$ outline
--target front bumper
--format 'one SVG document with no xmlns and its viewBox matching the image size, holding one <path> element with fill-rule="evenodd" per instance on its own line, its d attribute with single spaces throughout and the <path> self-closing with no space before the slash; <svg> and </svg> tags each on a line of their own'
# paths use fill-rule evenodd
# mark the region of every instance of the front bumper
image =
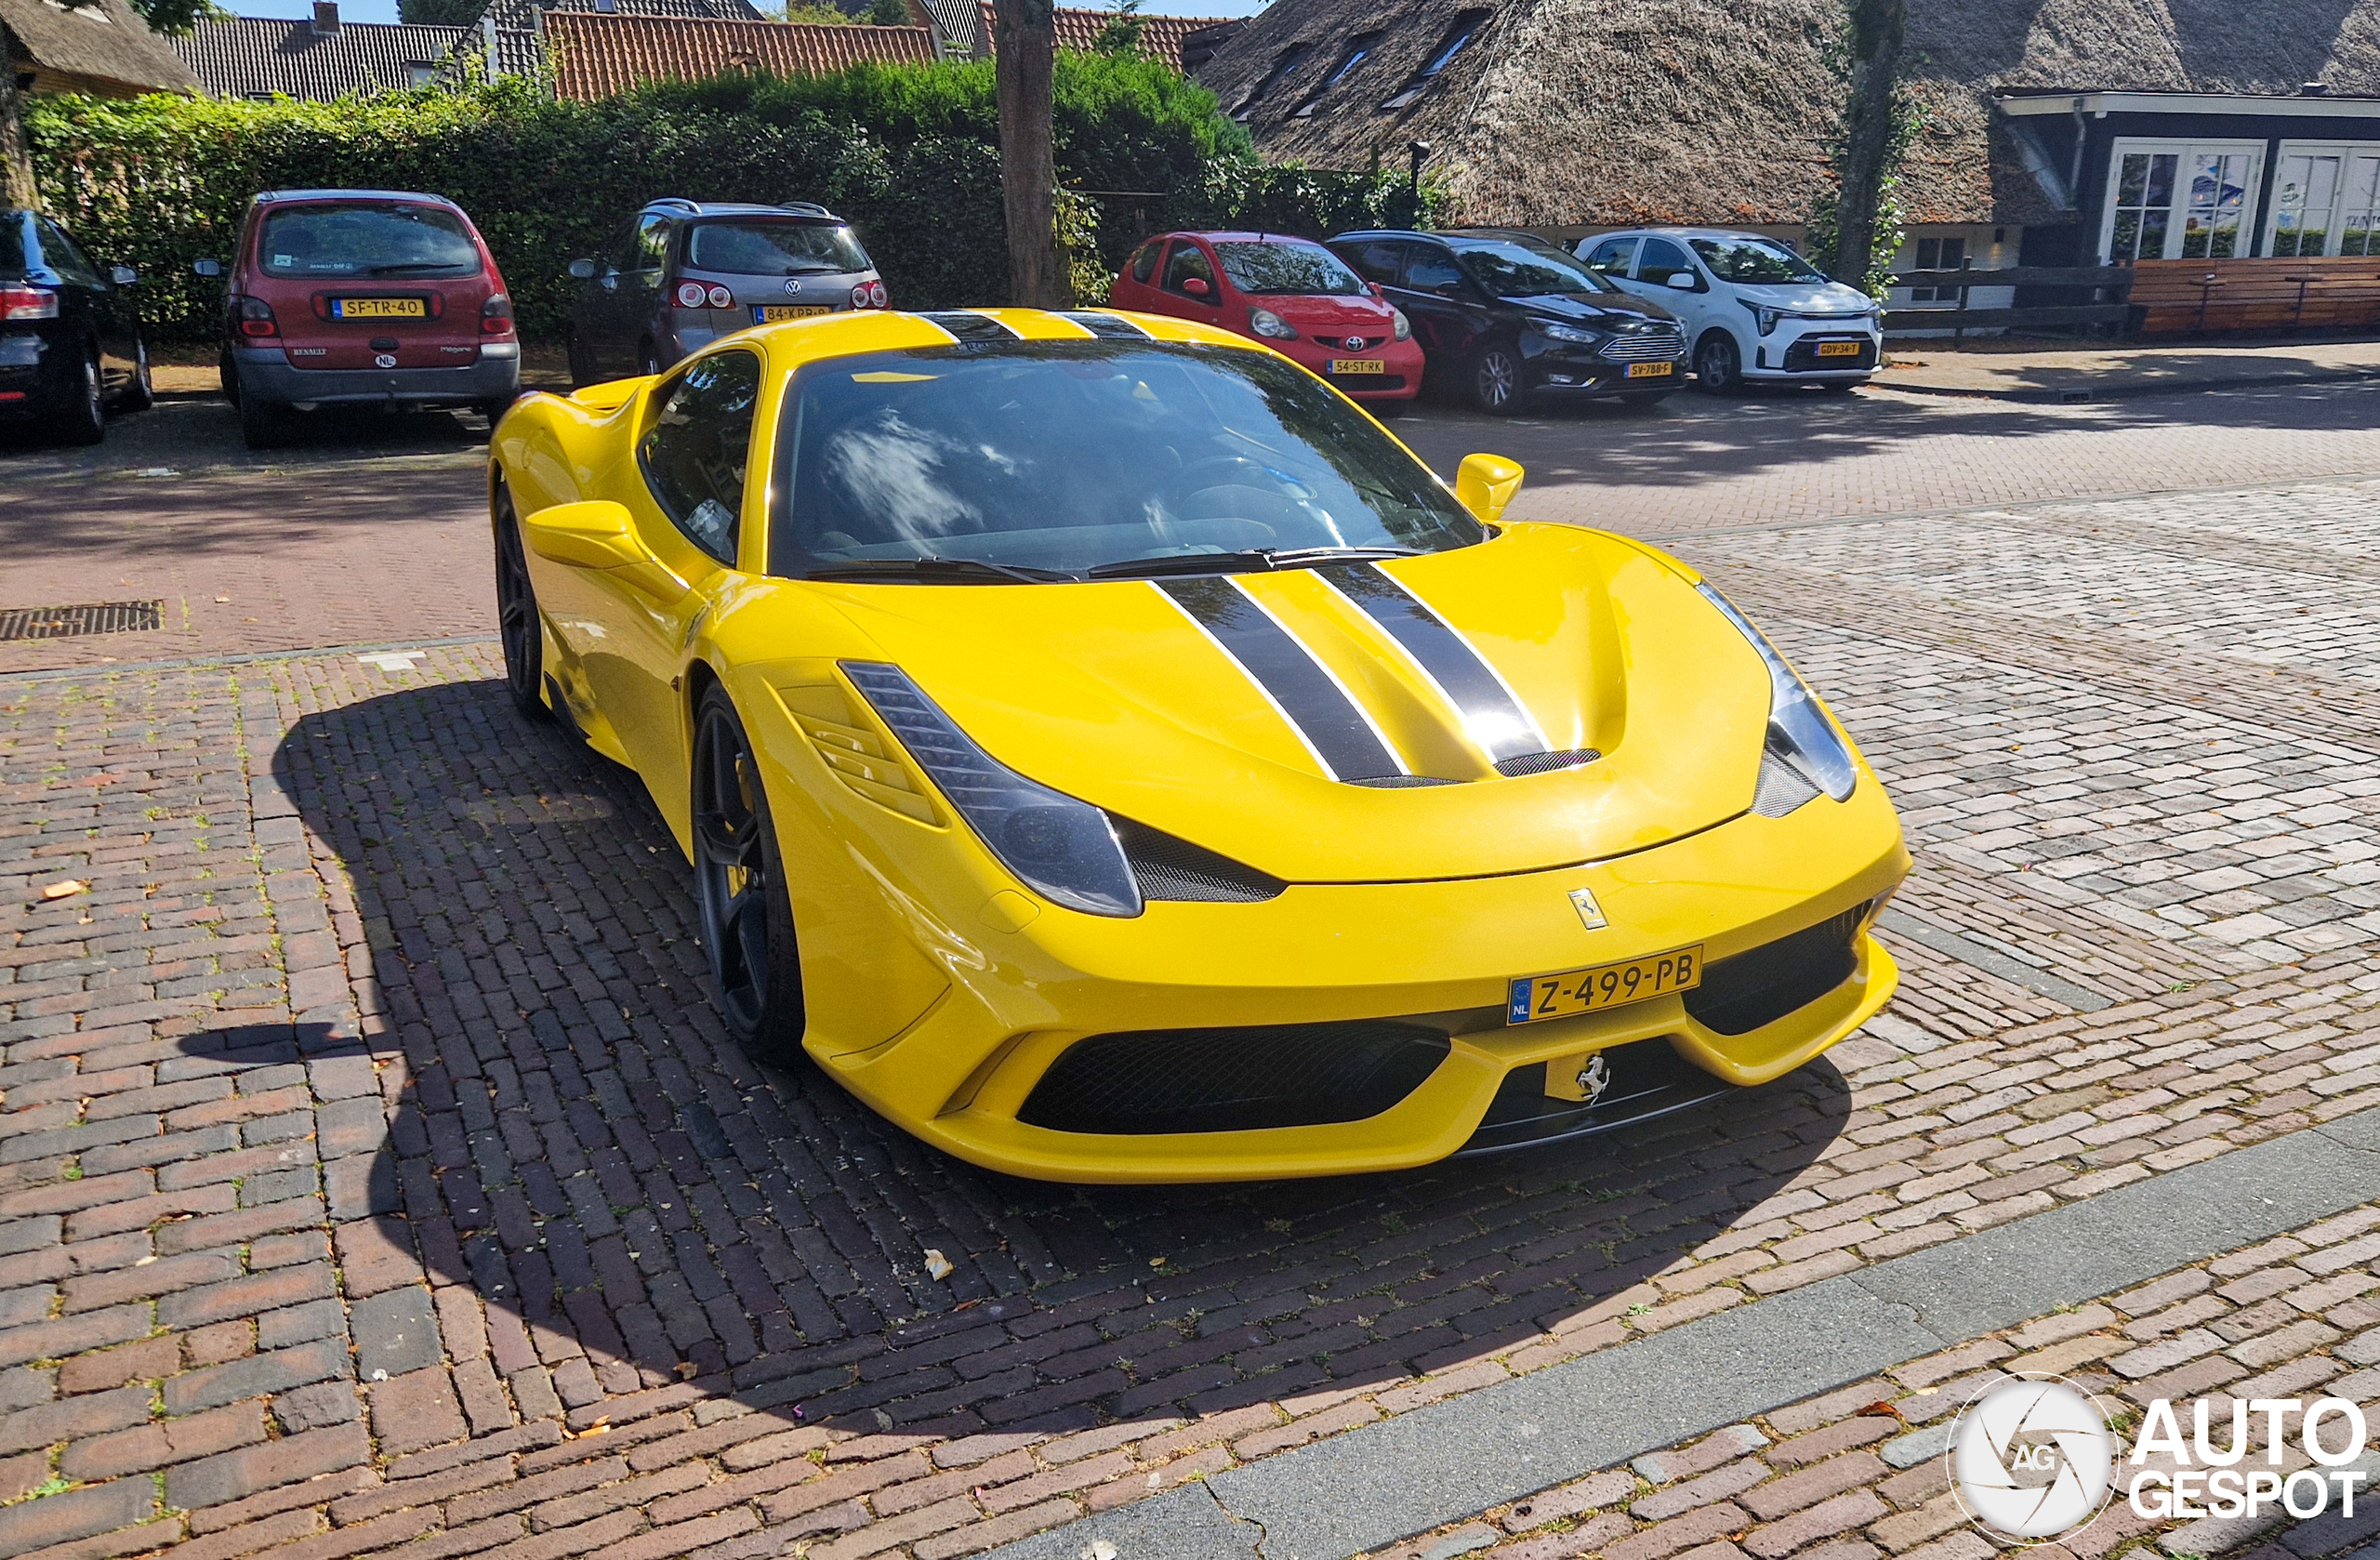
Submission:
<svg viewBox="0 0 2380 1560">
<path fill-rule="evenodd" d="M 1690 354 L 1681 342 L 1675 358 L 1626 361 L 1606 356 L 1598 348 L 1581 343 L 1558 342 L 1533 333 L 1522 338 L 1527 388 L 1533 393 L 1594 395 L 1664 393 L 1684 385 L 1690 371 Z M 1631 375 L 1631 370 L 1642 364 L 1664 364 L 1666 373 Z"/>
<path fill-rule="evenodd" d="M 239 377 L 240 394 L 266 403 L 459 404 L 516 397 L 520 388 L 520 350 L 517 342 L 483 343 L 477 363 L 456 367 L 379 369 L 300 369 L 291 365 L 280 346 L 263 349 L 235 346 L 230 350 Z"/>
<path fill-rule="evenodd" d="M 1781 331 L 1769 337 L 1760 339 L 1741 369 L 1747 378 L 1789 379 L 1819 382 L 1863 379 L 1872 377 L 1882 363 L 1882 335 L 1852 328 L 1830 328 L 1815 324 L 1790 337 Z M 1856 345 L 1859 350 L 1849 356 L 1820 355 L 1821 344 Z"/>
<path fill-rule="evenodd" d="M 1847 803 L 1818 799 L 1780 820 L 1748 814 L 1689 838 L 1608 862 L 1498 878 L 1396 884 L 1296 884 L 1274 900 L 1246 904 L 1152 903 L 1142 917 L 1121 921 L 1047 908 L 1014 932 L 965 927 L 965 948 L 924 949 L 950 984 L 912 1025 L 879 1045 L 839 1052 L 813 1034 L 813 1053 L 852 1092 L 924 1140 L 975 1164 L 1024 1177 L 1096 1183 L 1229 1181 L 1388 1170 L 1433 1163 L 1471 1146 L 1510 1074 L 1640 1041 L 1661 1040 L 1707 1076 L 1736 1086 L 1764 1083 L 1800 1066 L 1873 1016 L 1897 985 L 1897 969 L 1867 925 L 1910 866 L 1891 805 L 1869 773 Z M 1357 1021 L 1398 1020 L 1446 1034 L 1448 1050 L 1426 1078 L 1387 1109 L 1356 1121 L 1222 1131 L 1107 1133 L 1056 1130 L 1019 1118 L 1038 1084 L 1068 1048 L 1092 1035 Z M 1776 1020 L 1734 1036 L 1707 1028 L 1676 994 L 1572 1017 L 1511 1026 L 1503 1015 L 1514 978 L 1598 965 L 1699 945 L 1713 963 L 1863 907 L 1849 977 Z M 1609 925 L 1588 932 L 1567 895 L 1592 888 Z"/>
</svg>

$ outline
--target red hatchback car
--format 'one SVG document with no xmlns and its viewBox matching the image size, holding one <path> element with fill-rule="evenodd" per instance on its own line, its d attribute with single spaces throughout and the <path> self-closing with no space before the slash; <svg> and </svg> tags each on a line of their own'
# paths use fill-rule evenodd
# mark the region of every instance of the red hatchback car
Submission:
<svg viewBox="0 0 2380 1560">
<path fill-rule="evenodd" d="M 520 393 L 520 345 L 507 287 L 480 233 L 459 206 L 439 195 L 390 191 L 301 190 L 258 193 L 245 217 L 228 274 L 222 369 L 224 393 L 236 403 L 250 447 L 278 445 L 293 431 L 292 410 L 337 403 L 469 406 L 497 416 Z M 221 263 L 204 259 L 195 266 L 201 275 L 223 275 Z"/>
<path fill-rule="evenodd" d="M 1419 393 L 1424 357 L 1405 316 L 1318 243 L 1275 234 L 1227 232 L 1173 232 L 1150 239 L 1135 252 L 1113 284 L 1110 302 L 1118 309 L 1170 315 L 1223 327 L 1263 342 L 1383 415 L 1393 415 Z"/>
</svg>

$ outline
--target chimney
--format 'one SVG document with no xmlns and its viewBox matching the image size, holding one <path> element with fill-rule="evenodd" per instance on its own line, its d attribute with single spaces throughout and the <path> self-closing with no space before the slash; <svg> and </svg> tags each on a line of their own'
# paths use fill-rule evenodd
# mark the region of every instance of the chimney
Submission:
<svg viewBox="0 0 2380 1560">
<path fill-rule="evenodd" d="M 2309 81 L 2302 84 L 2299 89 L 2299 95 L 2307 97 L 2327 97 L 2332 90 L 2329 83 L 2318 81 Z"/>
<path fill-rule="evenodd" d="M 340 31 L 339 8 L 337 0 L 313 0 L 311 28 L 313 34 L 320 37 L 336 36 Z"/>
</svg>

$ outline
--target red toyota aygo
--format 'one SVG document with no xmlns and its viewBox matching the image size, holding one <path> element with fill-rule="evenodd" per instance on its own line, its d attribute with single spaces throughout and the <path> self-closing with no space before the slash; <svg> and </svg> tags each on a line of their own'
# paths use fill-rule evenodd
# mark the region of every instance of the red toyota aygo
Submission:
<svg viewBox="0 0 2380 1560">
<path fill-rule="evenodd" d="M 1382 416 L 1393 416 L 1419 393 L 1424 359 L 1406 317 L 1321 244 L 1275 234 L 1226 231 L 1169 233 L 1151 238 L 1135 252 L 1113 284 L 1110 301 L 1114 308 L 1179 317 L 1240 333 L 1276 350 Z"/>
</svg>

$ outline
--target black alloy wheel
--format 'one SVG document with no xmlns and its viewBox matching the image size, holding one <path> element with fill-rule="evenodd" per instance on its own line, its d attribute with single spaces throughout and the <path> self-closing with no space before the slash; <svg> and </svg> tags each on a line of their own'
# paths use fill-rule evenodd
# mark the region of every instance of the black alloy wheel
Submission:
<svg viewBox="0 0 2380 1560">
<path fill-rule="evenodd" d="M 542 628 L 532 581 L 528 572 L 515 508 L 507 486 L 497 485 L 493 502 L 497 604 L 508 693 L 522 714 L 536 722 L 550 720 L 553 712 L 543 702 Z"/>
<path fill-rule="evenodd" d="M 1492 343 L 1479 351 L 1472 364 L 1472 398 L 1477 410 L 1496 416 L 1518 412 L 1523 403 L 1522 370 L 1518 356 L 1509 346 Z"/>
<path fill-rule="evenodd" d="M 1742 388 L 1741 362 L 1739 352 L 1732 338 L 1723 330 L 1712 330 L 1698 345 L 1694 362 L 1697 388 L 1707 394 L 1731 393 Z"/>
<path fill-rule="evenodd" d="M 726 691 L 715 684 L 705 692 L 697 710 L 692 784 L 694 853 L 702 941 L 719 1003 L 731 1034 L 756 1060 L 789 1067 L 800 1058 L 804 1022 L 800 970 L 783 865 L 757 760 Z"/>
<path fill-rule="evenodd" d="M 120 396 L 119 407 L 126 411 L 140 411 L 152 408 L 155 403 L 152 370 L 146 342 L 142 340 L 137 343 L 135 367 L 130 381 Z"/>
<path fill-rule="evenodd" d="M 66 386 L 67 403 L 60 427 L 60 438 L 67 443 L 81 445 L 98 444 L 105 435 L 105 409 L 99 368 L 96 351 L 86 351 L 76 369 L 70 371 Z"/>
</svg>

